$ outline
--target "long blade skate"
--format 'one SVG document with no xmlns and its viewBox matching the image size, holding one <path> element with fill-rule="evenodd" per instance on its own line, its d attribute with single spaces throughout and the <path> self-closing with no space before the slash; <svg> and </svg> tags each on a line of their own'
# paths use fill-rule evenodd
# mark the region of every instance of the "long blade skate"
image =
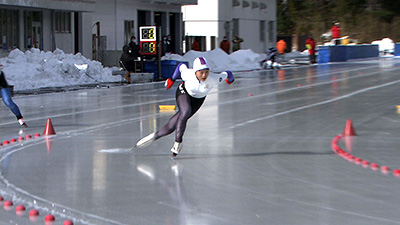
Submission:
<svg viewBox="0 0 400 225">
<path fill-rule="evenodd" d="M 135 148 L 141 148 L 145 147 L 149 145 L 153 142 L 154 142 L 155 138 L 155 133 L 152 133 L 148 135 L 143 138 L 136 143 Z"/>
</svg>

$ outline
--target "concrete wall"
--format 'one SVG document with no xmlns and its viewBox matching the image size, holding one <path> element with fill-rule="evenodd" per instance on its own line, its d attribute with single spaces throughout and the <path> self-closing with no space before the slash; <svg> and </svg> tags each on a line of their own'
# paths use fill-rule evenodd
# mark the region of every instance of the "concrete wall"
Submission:
<svg viewBox="0 0 400 225">
<path fill-rule="evenodd" d="M 95 11 L 92 17 L 93 24 L 98 21 L 100 22 L 101 36 L 107 36 L 107 50 L 121 50 L 124 44 L 124 20 L 133 20 L 135 24 L 135 31 L 139 30 L 138 29 L 138 10 L 144 10 L 151 11 L 153 17 L 155 12 L 160 11 L 170 13 L 168 12 L 180 13 L 181 9 L 179 5 L 165 4 L 147 3 L 137 0 L 138 1 L 126 0 L 97 0 Z M 96 31 L 94 27 L 91 31 L 94 35 Z M 152 21 L 149 25 L 154 25 L 154 21 Z M 134 34 L 137 36 L 139 35 L 136 33 Z"/>
</svg>

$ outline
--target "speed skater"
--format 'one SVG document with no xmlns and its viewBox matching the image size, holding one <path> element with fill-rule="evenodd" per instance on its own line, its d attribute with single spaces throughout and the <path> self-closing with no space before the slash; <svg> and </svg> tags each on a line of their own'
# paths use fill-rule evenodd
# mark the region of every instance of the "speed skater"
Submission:
<svg viewBox="0 0 400 225">
<path fill-rule="evenodd" d="M 7 106 L 13 112 L 17 119 L 20 125 L 24 127 L 28 127 L 27 126 L 20 111 L 18 107 L 13 101 L 11 97 L 11 92 L 3 71 L 2 72 L 3 67 L 4 66 L 0 65 L 0 94 L 3 101 Z"/>
<path fill-rule="evenodd" d="M 180 77 L 183 81 L 176 90 L 176 102 L 179 110 L 175 115 L 171 117 L 167 124 L 162 127 L 159 131 L 150 134 L 138 141 L 135 147 L 144 147 L 156 140 L 170 134 L 175 131 L 175 142 L 171 150 L 171 151 L 175 157 L 181 150 L 182 146 L 183 137 L 188 119 L 192 117 L 201 107 L 207 95 L 213 86 L 224 80 L 226 83 L 230 84 L 234 82 L 234 80 L 232 72 L 228 70 L 219 74 L 210 74 L 209 65 L 204 57 L 197 57 L 193 63 L 193 69 L 189 69 L 185 64 L 181 63 L 177 66 L 171 78 L 168 78 L 165 83 L 165 86 L 167 90 L 171 88 L 175 81 Z"/>
</svg>

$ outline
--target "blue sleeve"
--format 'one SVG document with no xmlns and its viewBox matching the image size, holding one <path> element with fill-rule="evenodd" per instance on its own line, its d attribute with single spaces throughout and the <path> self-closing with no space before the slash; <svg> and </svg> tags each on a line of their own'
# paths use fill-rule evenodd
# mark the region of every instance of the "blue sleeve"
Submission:
<svg viewBox="0 0 400 225">
<path fill-rule="evenodd" d="M 183 65 L 187 66 L 183 63 L 180 63 L 175 69 L 171 79 L 174 81 L 177 79 L 180 79 L 181 77 L 180 67 Z"/>
</svg>

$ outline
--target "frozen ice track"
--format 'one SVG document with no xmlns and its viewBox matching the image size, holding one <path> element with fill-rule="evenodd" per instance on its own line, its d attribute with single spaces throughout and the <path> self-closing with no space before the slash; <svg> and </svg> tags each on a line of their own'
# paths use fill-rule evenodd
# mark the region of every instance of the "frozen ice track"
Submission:
<svg viewBox="0 0 400 225">
<path fill-rule="evenodd" d="M 395 93 L 400 82 L 396 73 L 400 64 L 396 59 L 382 61 L 378 60 L 297 68 L 280 71 L 262 71 L 238 74 L 235 84 L 229 86 L 222 84 L 211 92 L 201 110 L 190 121 L 185 136 L 183 153 L 174 160 L 169 159 L 169 149 L 173 141 L 173 135 L 159 140 L 147 148 L 139 151 L 126 152 L 139 138 L 164 124 L 172 114 L 158 111 L 157 104 L 174 104 L 175 90 L 165 91 L 161 83 L 116 88 L 92 90 L 15 98 L 28 119 L 30 130 L 42 133 L 46 118 L 52 118 L 57 134 L 53 139 L 51 151 L 46 151 L 46 142 L 43 138 L 26 142 L 24 146 L 12 145 L 2 149 L 2 191 L 28 202 L 43 200 L 43 208 L 56 213 L 65 214 L 76 221 L 99 224 L 267 224 L 400 224 L 400 218 L 395 210 L 400 198 L 396 194 L 383 199 L 381 193 L 395 193 L 399 183 L 398 178 L 372 174 L 345 162 L 332 153 L 329 146 L 332 137 L 341 132 L 346 118 L 352 118 L 360 137 L 354 141 L 353 151 L 372 156 L 372 150 L 366 151 L 363 139 L 372 135 L 372 124 L 383 134 L 383 129 L 391 128 L 389 132 L 395 136 L 394 126 L 399 119 L 388 110 L 400 100 Z M 0 136 L 12 136 L 19 132 L 10 121 L 11 116 L 1 114 L 1 123 Z M 383 116 L 389 123 L 383 128 L 377 128 L 376 121 Z M 385 161 L 395 163 L 398 158 L 394 155 Z M 29 180 L 35 174 L 35 183 Z"/>
</svg>

